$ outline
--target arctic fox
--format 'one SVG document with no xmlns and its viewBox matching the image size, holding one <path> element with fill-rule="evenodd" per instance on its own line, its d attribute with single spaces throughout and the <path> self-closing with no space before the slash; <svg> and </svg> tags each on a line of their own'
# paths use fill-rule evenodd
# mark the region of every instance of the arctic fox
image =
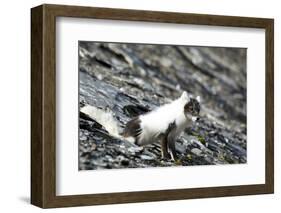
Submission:
<svg viewBox="0 0 281 213">
<path fill-rule="evenodd" d="M 163 105 L 152 111 L 142 115 L 137 116 L 128 122 L 125 127 L 122 135 L 126 138 L 127 137 L 134 137 L 136 145 L 142 146 L 160 141 L 161 142 L 162 158 L 170 158 L 170 154 L 173 160 L 176 160 L 178 158 L 175 147 L 175 143 L 176 139 L 182 132 L 186 127 L 197 120 L 200 112 L 200 98 L 198 95 L 196 99 L 189 96 L 187 92 L 183 92 L 179 98 L 168 104 Z"/>
</svg>

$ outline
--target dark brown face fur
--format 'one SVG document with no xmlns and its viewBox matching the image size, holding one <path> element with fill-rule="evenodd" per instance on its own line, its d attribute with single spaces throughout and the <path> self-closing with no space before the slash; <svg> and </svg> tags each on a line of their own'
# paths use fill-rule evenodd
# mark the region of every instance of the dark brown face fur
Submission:
<svg viewBox="0 0 281 213">
<path fill-rule="evenodd" d="M 139 118 L 140 117 L 136 117 L 134 118 L 127 123 L 122 134 L 125 137 L 134 137 L 136 140 L 136 142 L 134 143 L 138 144 L 138 138 L 142 132 L 141 126 L 141 122 Z"/>
<path fill-rule="evenodd" d="M 190 101 L 186 104 L 184 108 L 184 112 L 185 114 L 189 114 L 193 116 L 198 116 L 200 112 L 200 104 L 196 99 L 190 98 Z"/>
</svg>

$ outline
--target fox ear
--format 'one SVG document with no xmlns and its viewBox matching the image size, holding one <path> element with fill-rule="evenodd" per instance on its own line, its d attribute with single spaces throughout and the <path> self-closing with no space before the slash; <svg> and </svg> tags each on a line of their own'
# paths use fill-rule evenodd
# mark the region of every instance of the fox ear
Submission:
<svg viewBox="0 0 281 213">
<path fill-rule="evenodd" d="M 181 99 L 185 100 L 189 100 L 189 96 L 187 92 L 185 91 L 184 91 L 181 96 Z"/>
<path fill-rule="evenodd" d="M 201 100 L 199 95 L 198 97 L 197 95 L 196 100 L 200 103 Z"/>
</svg>

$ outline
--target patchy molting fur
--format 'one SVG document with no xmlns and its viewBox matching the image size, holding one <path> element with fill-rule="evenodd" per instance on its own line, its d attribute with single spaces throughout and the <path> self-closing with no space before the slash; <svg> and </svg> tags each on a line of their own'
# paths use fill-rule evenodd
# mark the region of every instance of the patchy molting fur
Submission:
<svg viewBox="0 0 281 213">
<path fill-rule="evenodd" d="M 134 118 L 127 123 L 122 134 L 120 134 L 121 130 L 111 111 L 100 109 L 96 107 L 88 105 L 85 106 L 80 109 L 81 112 L 86 114 L 99 123 L 113 136 L 117 138 L 123 139 L 141 146 L 154 143 L 161 141 L 162 157 L 167 158 L 168 156 L 168 150 L 170 150 L 172 158 L 176 158 L 175 145 L 175 141 L 182 131 L 193 122 L 196 121 L 200 111 L 199 96 L 195 99 L 192 98 L 184 91 L 181 97 L 170 103 L 162 106 L 152 111 Z"/>
<path fill-rule="evenodd" d="M 141 146 L 157 142 L 162 139 L 162 152 L 165 152 L 166 147 L 163 147 L 163 140 L 169 139 L 169 141 L 164 141 L 164 144 L 170 144 L 169 148 L 174 145 L 176 139 L 186 127 L 192 123 L 192 121 L 196 121 L 200 111 L 200 99 L 198 96 L 196 99 L 190 98 L 186 91 L 182 93 L 181 97 L 170 103 L 162 106 L 148 113 L 139 116 L 134 118 L 127 123 L 124 130 L 123 135 L 125 137 L 131 137 L 135 138 L 135 143 Z M 171 150 L 173 153 L 172 157 L 175 155 L 175 150 Z M 161 153 L 165 155 L 168 153 Z"/>
</svg>

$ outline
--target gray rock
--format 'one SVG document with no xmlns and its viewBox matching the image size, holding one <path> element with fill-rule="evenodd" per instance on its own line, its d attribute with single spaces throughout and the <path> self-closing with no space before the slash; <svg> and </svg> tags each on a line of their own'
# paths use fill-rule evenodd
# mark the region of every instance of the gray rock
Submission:
<svg viewBox="0 0 281 213">
<path fill-rule="evenodd" d="M 118 44 L 83 42 L 79 42 L 79 72 L 80 88 L 79 95 L 80 107 L 90 105 L 112 113 L 121 128 L 134 116 L 148 112 L 159 106 L 174 100 L 185 90 L 194 95 L 200 95 L 202 100 L 201 109 L 201 119 L 197 124 L 187 128 L 184 134 L 177 139 L 176 149 L 180 157 L 181 165 L 187 166 L 196 165 L 205 165 L 243 163 L 247 163 L 246 122 L 246 50 L 237 48 L 221 48 L 151 45 Z M 170 160 L 161 160 L 161 148 L 157 143 L 143 147 L 139 147 L 129 142 L 110 135 L 103 125 L 80 111 L 79 128 L 79 170 L 122 168 L 138 168 L 164 166 L 174 166 L 179 164 Z"/>
<path fill-rule="evenodd" d="M 154 158 L 150 156 L 146 155 L 142 155 L 140 156 L 142 160 L 154 160 Z"/>
<path fill-rule="evenodd" d="M 202 154 L 202 150 L 201 150 L 197 148 L 193 148 L 192 150 L 191 148 L 191 152 L 196 155 L 199 156 L 203 155 Z"/>
</svg>

